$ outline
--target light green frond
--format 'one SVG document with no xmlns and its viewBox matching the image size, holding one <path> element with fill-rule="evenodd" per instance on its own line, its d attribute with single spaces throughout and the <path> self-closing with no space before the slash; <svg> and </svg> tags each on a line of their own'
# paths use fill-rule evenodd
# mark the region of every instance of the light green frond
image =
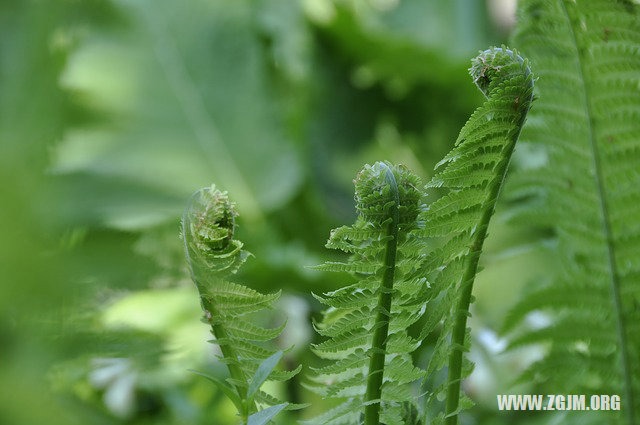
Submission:
<svg viewBox="0 0 640 425">
<path fill-rule="evenodd" d="M 426 305 L 425 320 L 420 338 L 425 338 L 440 325 L 440 333 L 427 370 L 430 374 L 441 369 L 448 363 L 448 378 L 443 385 L 434 389 L 428 399 L 434 399 L 437 394 L 447 393 L 445 423 L 455 425 L 460 407 L 460 382 L 470 371 L 463 358 L 463 353 L 468 350 L 468 331 L 466 324 L 472 299 L 472 285 L 478 270 L 478 263 L 489 223 L 504 180 L 512 153 L 533 99 L 533 77 L 525 60 L 512 50 L 503 47 L 486 50 L 473 60 L 470 73 L 475 83 L 488 99 L 475 111 L 462 129 L 453 149 L 436 167 L 437 172 L 426 187 L 444 189 L 445 193 L 419 216 L 425 227 L 417 232 L 427 246 L 433 247 L 425 255 L 418 273 L 427 278 L 430 286 L 420 294 Z"/>
<path fill-rule="evenodd" d="M 367 307 L 372 308 L 376 302 L 376 293 L 370 290 L 365 289 L 347 294 L 336 296 L 326 296 L 324 297 L 313 294 L 314 297 L 321 303 L 331 307 L 343 309 L 351 309 Z"/>
<path fill-rule="evenodd" d="M 407 329 L 425 314 L 425 301 L 420 297 L 428 283 L 419 273 L 423 248 L 416 232 L 422 225 L 417 217 L 424 208 L 420 180 L 405 168 L 380 162 L 371 166 L 367 164 L 356 178 L 356 206 L 359 216 L 354 225 L 333 230 L 326 246 L 350 254 L 349 260 L 344 262 L 332 262 L 316 267 L 317 271 L 350 272 L 356 282 L 330 293 L 313 296 L 331 309 L 324 313 L 324 320 L 315 325 L 316 331 L 327 339 L 313 347 L 313 351 L 322 358 L 333 360 L 330 364 L 315 370 L 306 387 L 324 397 L 347 399 L 344 403 L 305 424 L 401 424 L 407 407 L 403 403 L 414 404 L 414 390 L 411 385 L 423 377 L 423 372 L 412 364 L 410 355 L 422 342 L 408 335 Z"/>
<path fill-rule="evenodd" d="M 201 293 L 201 297 L 211 302 L 216 306 L 215 313 L 228 317 L 235 317 L 244 315 L 258 311 L 270 306 L 280 297 L 280 291 L 272 294 L 263 294 L 241 285 L 229 281 L 213 278 L 211 278 L 205 290 Z M 213 315 L 215 312 L 209 312 Z"/>
<path fill-rule="evenodd" d="M 364 307 L 359 309 L 346 312 L 343 316 L 332 322 L 314 325 L 315 330 L 321 335 L 327 337 L 335 337 L 344 332 L 362 328 L 370 328 L 373 321 L 373 309 L 366 307 Z"/>
<path fill-rule="evenodd" d="M 640 6 L 637 2 L 595 0 L 584 2 L 553 0 L 524 0 L 519 7 L 519 24 L 514 40 L 533 62 L 539 78 L 536 106 L 522 136 L 523 141 L 544 154 L 545 161 L 538 167 L 520 172 L 507 187 L 507 195 L 521 204 L 513 213 L 515 222 L 552 229 L 557 242 L 550 246 L 560 265 L 548 283 L 532 288 L 512 310 L 506 330 L 513 330 L 512 347 L 533 343 L 551 343 L 547 356 L 532 365 L 524 376 L 533 377 L 552 388 L 574 393 L 613 393 L 621 395 L 625 407 L 612 423 L 633 424 L 640 420 L 640 334 L 637 326 L 640 308 L 640 166 L 640 59 Z M 542 312 L 549 319 L 548 327 L 517 333 L 518 325 L 533 312 Z"/>
<path fill-rule="evenodd" d="M 370 333 L 368 329 L 364 328 L 360 328 L 360 329 L 344 332 L 319 344 L 315 344 L 313 350 L 315 353 L 324 358 L 333 358 L 338 359 L 346 356 L 345 352 L 349 351 L 353 351 L 357 348 L 366 347 L 370 337 Z"/>
<path fill-rule="evenodd" d="M 243 423 L 262 406 L 283 406 L 282 402 L 258 390 L 254 399 L 256 375 L 262 376 L 257 382 L 261 384 L 266 380 L 287 380 L 300 372 L 300 367 L 290 371 L 281 371 L 274 368 L 282 353 L 272 357 L 277 351 L 264 344 L 280 335 L 287 323 L 273 329 L 266 329 L 251 322 L 250 314 L 272 307 L 281 293 L 264 294 L 229 280 L 250 255 L 243 248 L 243 244 L 234 238 L 236 213 L 234 204 L 229 200 L 228 195 L 212 186 L 195 193 L 185 211 L 182 221 L 182 236 L 187 260 L 193 281 L 198 289 L 204 314 L 204 321 L 210 325 L 214 338 L 211 342 L 219 345 L 222 355 L 219 360 L 227 365 L 231 376 L 226 380 L 233 385 L 234 397 L 240 397 L 239 410 Z"/>
<path fill-rule="evenodd" d="M 233 321 L 228 321 L 226 325 L 229 333 L 232 337 L 256 341 L 268 341 L 273 339 L 280 335 L 286 326 L 286 320 L 283 324 L 276 328 L 268 329 L 255 325 L 250 322 L 235 318 Z"/>
</svg>

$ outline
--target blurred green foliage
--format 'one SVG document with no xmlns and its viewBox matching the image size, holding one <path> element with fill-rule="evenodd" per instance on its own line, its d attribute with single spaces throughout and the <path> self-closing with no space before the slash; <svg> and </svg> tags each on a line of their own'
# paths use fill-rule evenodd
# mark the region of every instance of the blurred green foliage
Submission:
<svg viewBox="0 0 640 425">
<path fill-rule="evenodd" d="M 207 328 L 199 322 L 198 296 L 187 275 L 178 234 L 178 218 L 191 193 L 214 182 L 236 199 L 240 213 L 239 236 L 254 255 L 239 277 L 245 284 L 264 291 L 285 289 L 280 308 L 264 319 L 278 324 L 286 312 L 290 322 L 279 344 L 296 346 L 285 360 L 291 364 L 315 364 L 308 348 L 311 336 L 310 318 L 320 310 L 309 294 L 340 287 L 339 279 L 304 268 L 332 255 L 323 248 L 329 229 L 354 218 L 352 178 L 364 163 L 382 159 L 405 164 L 424 177 L 450 148 L 458 132 L 481 99 L 467 75 L 468 60 L 480 49 L 503 42 L 506 36 L 485 2 L 474 0 L 437 1 L 411 0 L 190 0 L 178 3 L 165 0 L 12 0 L 0 2 L 0 277 L 0 424 L 234 424 L 234 407 L 213 387 L 186 371 L 198 369 L 222 376 L 226 372 L 207 343 Z M 478 277 L 473 327 L 479 331 L 478 372 L 469 381 L 467 389 L 480 403 L 465 420 L 501 424 L 512 419 L 494 413 L 495 392 L 505 392 L 514 373 L 533 353 L 497 357 L 494 329 L 541 256 L 532 245 L 522 245 L 529 238 L 497 218 L 486 246 L 486 271 Z M 313 402 L 307 411 L 283 414 L 277 423 L 294 423 L 297 414 L 312 417 L 326 403 L 301 390 L 301 379 L 271 390 L 292 402 Z M 427 343 L 417 355 L 420 362 L 430 354 Z M 522 154 L 515 164 L 534 160 Z"/>
</svg>

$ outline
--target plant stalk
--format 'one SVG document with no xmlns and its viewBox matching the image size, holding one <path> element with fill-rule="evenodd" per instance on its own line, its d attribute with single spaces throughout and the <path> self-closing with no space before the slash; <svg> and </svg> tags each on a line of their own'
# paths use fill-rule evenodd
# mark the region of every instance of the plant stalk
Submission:
<svg viewBox="0 0 640 425">
<path fill-rule="evenodd" d="M 202 295 L 206 293 L 205 289 L 201 284 L 194 270 L 187 240 L 188 218 L 185 213 L 182 224 L 185 254 L 189 270 L 192 280 L 195 284 L 199 293 L 202 306 L 215 338 L 224 341 L 228 340 L 228 336 L 225 330 L 221 325 L 214 323 L 213 318 L 218 315 L 213 304 Z M 233 362 L 237 362 L 239 357 L 233 348 L 225 343 L 218 344 L 224 358 L 229 361 L 226 365 L 233 380 L 242 383 L 246 383 L 246 378 L 241 368 Z M 246 402 L 246 384 L 243 388 L 235 384 L 233 386 L 243 402 L 244 407 L 242 412 L 239 412 L 241 416 L 242 424 L 247 424 L 250 407 Z"/>
<path fill-rule="evenodd" d="M 366 392 L 364 400 L 365 404 L 364 425 L 379 425 L 382 386 L 385 361 L 385 356 L 389 325 L 392 300 L 392 292 L 394 281 L 398 234 L 399 212 L 399 195 L 396 180 L 391 169 L 387 168 L 385 178 L 390 187 L 395 202 L 391 209 L 391 220 L 388 225 L 387 233 L 390 237 L 386 245 L 384 270 L 377 309 L 377 313 L 374 325 L 375 329 L 372 342 L 372 352 L 369 364 Z"/>
<path fill-rule="evenodd" d="M 467 321 L 472 295 L 473 285 L 478 269 L 479 260 L 490 221 L 493 214 L 499 193 L 504 181 L 510 160 L 524 123 L 529 108 L 522 110 L 517 125 L 517 130 L 505 148 L 505 154 L 502 161 L 497 164 L 496 177 L 490 184 L 489 194 L 485 203 L 485 208 L 475 234 L 461 283 L 461 294 L 454 313 L 456 317 L 454 324 L 451 343 L 452 347 L 448 364 L 447 391 L 445 411 L 445 425 L 458 425 L 458 416 L 457 412 L 459 405 L 463 355 Z"/>
</svg>

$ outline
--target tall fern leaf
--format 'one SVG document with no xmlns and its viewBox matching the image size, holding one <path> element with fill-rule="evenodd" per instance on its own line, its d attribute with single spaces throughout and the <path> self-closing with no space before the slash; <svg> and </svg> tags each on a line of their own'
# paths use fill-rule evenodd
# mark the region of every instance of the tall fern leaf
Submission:
<svg viewBox="0 0 640 425">
<path fill-rule="evenodd" d="M 182 235 L 187 259 L 192 278 L 197 287 L 205 315 L 203 320 L 211 326 L 211 331 L 215 339 L 211 341 L 220 347 L 222 358 L 230 373 L 228 384 L 210 376 L 204 375 L 216 384 L 235 403 L 244 424 L 255 422 L 259 418 L 270 418 L 284 408 L 295 408 L 300 406 L 287 405 L 258 389 L 265 380 L 287 380 L 299 372 L 300 368 L 290 372 L 275 371 L 274 368 L 282 353 L 265 346 L 264 342 L 277 337 L 283 329 L 284 325 L 274 329 L 266 329 L 251 322 L 248 315 L 272 307 L 281 293 L 263 294 L 228 280 L 251 255 L 243 249 L 243 244 L 234 238 L 236 211 L 226 192 L 221 192 L 213 186 L 195 193 L 185 211 L 182 222 Z M 260 405 L 272 406 L 260 412 L 256 411 Z"/>
<path fill-rule="evenodd" d="M 468 349 L 469 339 L 466 325 L 471 301 L 473 283 L 478 270 L 478 263 L 490 220 L 507 171 L 511 156 L 532 101 L 534 80 L 526 61 L 509 49 L 503 47 L 486 50 L 473 60 L 470 73 L 478 87 L 488 99 L 475 111 L 461 131 L 455 147 L 435 168 L 439 170 L 426 188 L 445 188 L 446 194 L 434 202 L 420 217 L 425 226 L 421 233 L 428 239 L 427 244 L 434 247 L 426 256 L 420 272 L 427 278 L 431 288 L 427 293 L 427 319 L 421 338 L 427 337 L 442 320 L 443 327 L 427 371 L 429 374 L 444 367 L 448 363 L 448 380 L 433 392 L 432 396 L 439 396 L 446 391 L 446 412 L 436 420 L 456 425 L 458 412 L 470 403 L 460 403 L 460 381 L 471 372 L 471 364 L 463 358 L 463 352 Z"/>
<path fill-rule="evenodd" d="M 316 325 L 317 332 L 329 338 L 313 347 L 318 356 L 335 361 L 322 368 L 316 369 L 309 387 L 322 396 L 344 399 L 337 407 L 309 421 L 308 424 L 354 425 L 364 421 L 365 425 L 418 423 L 411 384 L 423 378 L 424 372 L 413 365 L 410 354 L 420 345 L 420 341 L 411 337 L 407 331 L 408 327 L 419 320 L 425 309 L 425 303 L 419 295 L 425 288 L 424 279 L 415 276 L 418 268 L 420 251 L 415 249 L 416 232 L 419 228 L 418 214 L 422 206 L 423 193 L 419 179 L 405 168 L 377 161 L 373 166 L 366 165 L 355 180 L 358 217 L 354 225 L 333 230 L 326 246 L 352 254 L 346 263 L 329 262 L 316 268 L 322 270 L 349 272 L 355 279 L 355 283 L 315 298 L 329 307 L 325 312 L 323 321 Z"/>
<path fill-rule="evenodd" d="M 546 155 L 544 166 L 516 175 L 509 187 L 509 197 L 529 199 L 516 216 L 522 221 L 552 228 L 557 238 L 554 254 L 560 259 L 561 269 L 547 284 L 537 285 L 512 311 L 504 330 L 510 330 L 532 311 L 542 311 L 551 315 L 551 325 L 513 338 L 512 346 L 551 341 L 550 352 L 526 372 L 524 378 L 535 378 L 548 382 L 555 392 L 621 394 L 623 416 L 630 425 L 640 420 L 640 246 L 640 6 L 632 1 L 596 0 L 578 2 L 559 0 L 525 0 L 520 4 L 518 29 L 514 41 L 531 59 L 540 75 L 539 102 L 530 122 L 523 131 L 523 139 Z"/>
</svg>

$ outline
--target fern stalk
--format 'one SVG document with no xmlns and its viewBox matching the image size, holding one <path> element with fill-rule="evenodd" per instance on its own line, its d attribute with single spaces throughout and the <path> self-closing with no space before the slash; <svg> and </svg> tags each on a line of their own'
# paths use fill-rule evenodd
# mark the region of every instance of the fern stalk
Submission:
<svg viewBox="0 0 640 425">
<path fill-rule="evenodd" d="M 391 169 L 385 164 L 383 164 L 385 179 L 389 186 L 391 196 L 394 202 L 389 211 L 390 220 L 386 233 L 389 238 L 386 245 L 384 265 L 384 271 L 374 327 L 375 329 L 372 342 L 372 354 L 369 365 L 369 371 L 365 396 L 365 425 L 379 425 L 380 403 L 376 402 L 381 397 L 385 358 L 391 307 L 396 259 L 399 217 L 398 207 L 399 203 L 399 195 L 396 180 Z"/>
<path fill-rule="evenodd" d="M 413 391 L 416 383 L 424 377 L 424 371 L 413 365 L 411 354 L 419 346 L 421 341 L 409 335 L 407 329 L 424 315 L 427 301 L 421 296 L 426 289 L 426 280 L 419 273 L 421 256 L 419 232 L 422 222 L 418 219 L 424 196 L 419 178 L 404 167 L 381 162 L 362 168 L 354 181 L 356 206 L 358 217 L 354 225 L 341 227 L 333 230 L 327 243 L 328 248 L 338 249 L 350 254 L 348 262 L 328 262 L 314 268 L 324 271 L 347 272 L 354 278 L 355 282 L 337 290 L 315 297 L 328 307 L 321 322 L 314 324 L 317 332 L 328 339 L 312 347 L 317 356 L 333 361 L 326 366 L 316 369 L 307 387 L 323 397 L 342 399 L 342 403 L 305 423 L 314 425 L 329 424 L 401 425 L 406 424 L 420 424 Z"/>
<path fill-rule="evenodd" d="M 267 348 L 262 343 L 276 337 L 285 325 L 275 329 L 266 329 L 254 324 L 247 318 L 250 314 L 271 306 L 280 293 L 264 295 L 228 280 L 242 265 L 251 254 L 243 250 L 243 244 L 234 238 L 236 211 L 226 192 L 221 192 L 213 186 L 196 192 L 185 211 L 182 222 L 182 234 L 187 262 L 192 279 L 198 290 L 204 315 L 203 321 L 210 325 L 215 340 L 211 341 L 219 346 L 222 356 L 221 360 L 227 365 L 230 376 L 226 383 L 204 373 L 199 373 L 214 383 L 229 397 L 236 407 L 243 424 L 264 423 L 285 408 L 297 408 L 302 407 L 281 402 L 276 398 L 259 390 L 265 380 L 286 380 L 299 372 L 300 368 L 290 372 L 274 371 L 275 367 L 283 353 Z M 270 406 L 259 412 L 261 405 Z"/>
<path fill-rule="evenodd" d="M 246 378 L 241 368 L 236 363 L 240 362 L 239 357 L 233 347 L 227 344 L 223 344 L 219 347 L 223 356 L 227 361 L 225 362 L 231 377 L 236 383 L 244 383 Z M 202 304 L 204 311 L 208 312 L 207 319 L 212 329 L 213 336 L 218 340 L 225 341 L 230 338 L 222 325 L 217 324 L 212 321 L 211 317 L 215 317 L 216 313 L 214 305 L 209 300 L 202 300 Z M 243 424 L 246 424 L 249 414 L 249 409 L 255 407 L 255 403 L 249 405 L 245 404 L 239 413 Z M 246 400 L 246 392 L 247 388 L 243 385 L 236 385 L 236 390 L 241 400 Z"/>
<path fill-rule="evenodd" d="M 182 233 L 186 259 L 191 277 L 200 294 L 207 294 L 207 289 L 202 278 L 198 278 L 195 268 L 196 262 L 191 256 L 192 249 L 189 244 L 190 239 L 198 236 L 199 231 L 207 227 L 214 227 L 215 236 L 206 238 L 216 242 L 213 251 L 224 252 L 232 238 L 236 213 L 226 194 L 219 191 L 214 187 L 196 192 L 193 197 L 182 221 Z M 220 348 L 231 377 L 238 384 L 234 387 L 242 401 L 246 399 L 246 388 L 243 384 L 246 380 L 246 376 L 239 366 L 240 358 L 232 346 L 228 344 L 220 344 Z M 213 302 L 206 296 L 200 297 L 202 307 L 205 314 L 204 318 L 211 327 L 213 336 L 218 340 L 223 341 L 229 340 L 229 336 L 223 326 L 213 319 L 220 316 Z M 239 413 L 243 424 L 247 423 L 248 413 L 250 406 L 244 405 Z M 205 199 L 201 211 L 193 208 L 204 198 Z M 201 240 L 199 248 L 201 253 L 207 242 Z M 226 267 L 216 273 L 225 275 Z M 211 210 L 220 210 L 210 215 L 214 217 L 208 217 Z M 243 262 L 246 255 L 244 253 L 242 260 L 239 256 L 238 261 Z M 191 216 L 195 216 L 196 220 L 192 220 Z M 205 221 L 211 219 L 209 223 Z"/>
<path fill-rule="evenodd" d="M 477 228 L 465 269 L 461 282 L 461 294 L 456 307 L 457 314 L 452 332 L 452 350 L 449 357 L 448 378 L 448 388 L 446 402 L 446 415 L 452 414 L 457 411 L 459 403 L 464 345 L 468 314 L 462 314 L 469 311 L 472 296 L 473 284 L 478 271 L 478 264 L 490 221 L 494 211 L 496 202 L 508 167 L 509 161 L 519 135 L 518 131 L 506 147 L 506 157 L 498 164 L 496 172 L 499 177 L 491 184 L 488 197 L 489 201 L 485 208 Z M 457 415 L 447 416 L 446 425 L 457 425 Z"/>
<path fill-rule="evenodd" d="M 425 339 L 441 321 L 442 328 L 427 370 L 430 374 L 448 365 L 447 381 L 433 390 L 427 401 L 429 403 L 446 393 L 445 412 L 436 417 L 436 423 L 456 424 L 459 411 L 472 403 L 466 397 L 461 404 L 461 382 L 471 371 L 471 364 L 463 355 L 470 345 L 467 324 L 474 282 L 482 249 L 499 194 L 503 185 L 512 154 L 533 99 L 533 77 L 526 61 L 515 52 L 504 47 L 487 49 L 473 60 L 470 74 L 487 99 L 472 115 L 461 131 L 455 146 L 435 168 L 441 168 L 426 188 L 444 188 L 448 193 L 430 204 L 429 209 L 423 213 L 425 245 L 430 248 L 423 261 L 422 272 L 431 285 L 426 293 L 428 319 L 420 336 Z"/>
<path fill-rule="evenodd" d="M 533 98 L 532 85 L 533 79 L 524 79 L 530 83 L 530 87 L 523 87 L 523 93 L 529 92 L 521 99 L 517 97 L 513 106 L 516 118 L 515 129 L 511 134 L 502 150 L 502 157 L 493 170 L 495 175 L 488 187 L 488 194 L 483 207 L 483 212 L 475 232 L 470 250 L 470 254 L 466 261 L 465 269 L 461 282 L 461 293 L 456 308 L 456 316 L 452 332 L 452 349 L 449 357 L 448 378 L 448 386 L 446 402 L 446 425 L 457 425 L 457 412 L 459 405 L 463 355 L 468 314 L 472 296 L 473 284 L 478 271 L 478 264 L 490 221 L 495 209 L 496 202 L 504 182 L 510 160 L 521 131 Z M 489 49 L 476 58 L 470 71 L 472 76 L 480 89 L 488 99 L 491 94 L 487 90 L 490 83 L 489 79 L 501 78 L 502 68 L 508 65 L 520 67 L 524 64 L 523 59 L 507 49 Z M 520 70 L 526 74 L 531 73 L 526 66 Z"/>
</svg>

